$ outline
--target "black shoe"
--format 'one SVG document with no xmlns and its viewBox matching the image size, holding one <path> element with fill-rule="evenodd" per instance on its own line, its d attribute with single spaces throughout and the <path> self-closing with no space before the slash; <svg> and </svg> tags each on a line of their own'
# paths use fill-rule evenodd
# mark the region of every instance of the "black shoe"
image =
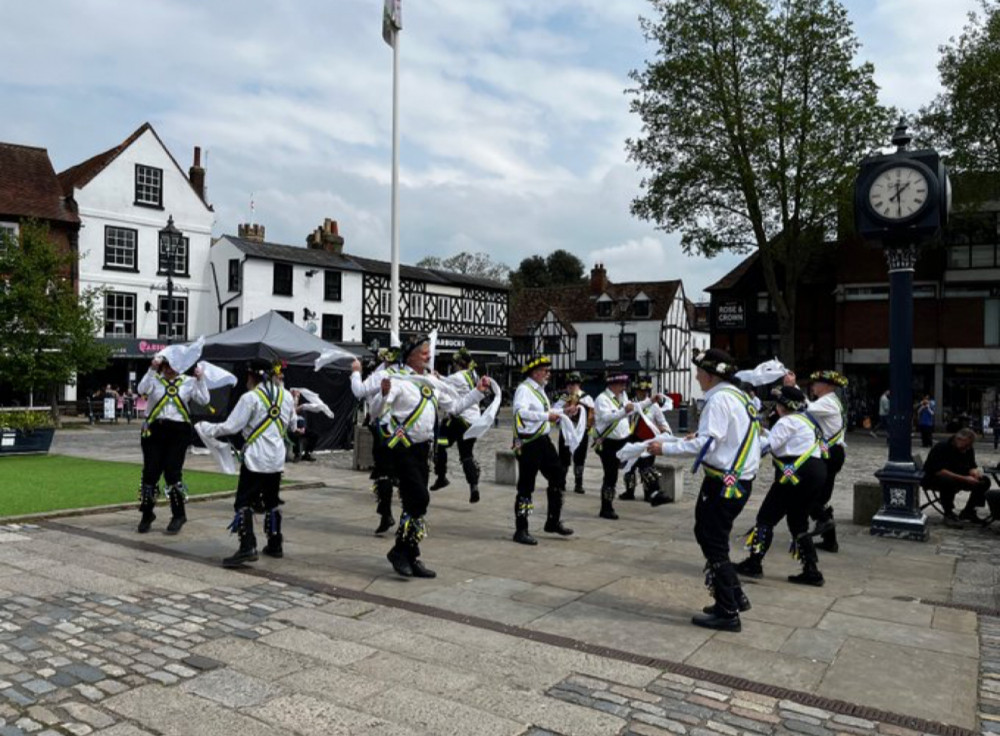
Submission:
<svg viewBox="0 0 1000 736">
<path fill-rule="evenodd" d="M 470 489 L 469 503 L 472 504 L 478 503 L 480 500 L 480 494 L 478 489 Z"/>
<path fill-rule="evenodd" d="M 694 625 L 706 628 L 726 631 L 741 632 L 741 622 L 738 614 L 734 614 L 729 616 L 718 613 L 716 609 L 712 606 L 712 612 L 696 615 L 691 620 Z"/>
<path fill-rule="evenodd" d="M 152 522 L 155 520 L 156 516 L 152 511 L 147 512 L 143 512 L 140 522 L 137 529 L 139 534 L 146 533 L 150 530 Z"/>
<path fill-rule="evenodd" d="M 651 506 L 655 507 L 673 502 L 671 499 L 661 492 L 654 492 L 648 500 Z"/>
<path fill-rule="evenodd" d="M 380 522 L 374 533 L 376 535 L 384 533 L 392 528 L 396 522 L 394 518 L 391 514 L 386 514 L 381 517 Z"/>
<path fill-rule="evenodd" d="M 264 555 L 275 558 L 283 558 L 283 541 L 279 535 L 274 535 L 269 538 L 267 543 L 261 551 Z"/>
<path fill-rule="evenodd" d="M 599 517 L 612 520 L 617 520 L 619 517 L 612 507 L 608 507 L 606 508 L 602 508 L 599 513 Z"/>
<path fill-rule="evenodd" d="M 223 567 L 228 568 L 234 568 L 242 566 L 246 563 L 259 561 L 258 555 L 255 547 L 242 547 L 232 556 L 224 559 L 222 563 Z"/>
<path fill-rule="evenodd" d="M 564 526 L 560 520 L 552 520 L 550 519 L 545 521 L 544 530 L 547 533 L 553 533 L 565 536 L 569 536 L 573 534 L 575 530 Z"/>
<path fill-rule="evenodd" d="M 763 577 L 763 571 L 760 559 L 753 556 L 751 556 L 735 565 L 736 572 L 742 577 L 746 577 L 758 579 Z"/>
<path fill-rule="evenodd" d="M 839 550 L 839 543 L 835 540 L 823 540 L 815 544 L 815 549 L 825 551 L 831 553 L 837 553 Z"/>
<path fill-rule="evenodd" d="M 422 578 L 436 578 L 436 572 L 426 567 L 418 558 L 410 562 L 413 577 Z"/>
<path fill-rule="evenodd" d="M 429 488 L 430 491 L 435 491 L 443 488 L 449 485 L 450 481 L 446 477 L 442 476 L 438 476 L 434 483 Z"/>
<path fill-rule="evenodd" d="M 741 591 L 740 591 L 737 603 L 738 603 L 738 611 L 741 613 L 751 610 L 752 605 L 748 597 Z M 706 606 L 702 609 L 705 614 L 714 614 L 716 611 L 716 604 L 711 604 L 713 605 Z"/>
<path fill-rule="evenodd" d="M 575 484 L 573 491 L 578 494 L 585 494 L 585 490 L 582 484 L 577 484 L 576 486 Z"/>
<path fill-rule="evenodd" d="M 631 501 L 636 499 L 634 490 L 627 490 L 618 495 L 618 500 L 626 500 Z"/>
<path fill-rule="evenodd" d="M 404 577 L 412 577 L 414 574 L 414 570 L 405 553 L 397 547 L 393 547 L 386 555 L 394 570 L 400 575 Z"/>
<path fill-rule="evenodd" d="M 186 522 L 186 516 L 173 516 L 165 530 L 165 534 L 173 535 L 178 533 Z"/>
<path fill-rule="evenodd" d="M 299 456 L 293 456 L 293 458 L 291 460 L 292 463 L 299 463 L 301 459 L 301 457 Z"/>
<path fill-rule="evenodd" d="M 518 529 L 513 536 L 513 540 L 517 543 L 532 546 L 537 545 L 537 540 L 526 530 Z"/>
<path fill-rule="evenodd" d="M 982 524 L 989 520 L 979 517 L 974 508 L 965 508 L 958 516 L 958 520 L 971 522 L 977 524 Z"/>
<path fill-rule="evenodd" d="M 812 536 L 821 536 L 824 534 L 834 530 L 836 526 L 834 520 L 831 518 L 817 521 L 814 526 L 814 528 L 808 533 Z"/>
<path fill-rule="evenodd" d="M 315 462 L 316 460 L 311 454 L 307 453 L 302 456 L 302 460 L 308 462 Z"/>
<path fill-rule="evenodd" d="M 804 571 L 797 575 L 788 575 L 788 581 L 792 583 L 804 585 L 809 585 L 817 587 L 822 587 L 825 581 L 823 575 L 818 571 Z"/>
</svg>

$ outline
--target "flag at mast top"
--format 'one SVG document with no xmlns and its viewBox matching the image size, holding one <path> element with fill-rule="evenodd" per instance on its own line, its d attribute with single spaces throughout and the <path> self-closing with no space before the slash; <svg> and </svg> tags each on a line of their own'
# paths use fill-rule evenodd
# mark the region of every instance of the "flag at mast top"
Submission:
<svg viewBox="0 0 1000 736">
<path fill-rule="evenodd" d="M 396 33 L 402 29 L 401 12 L 401 0 L 384 0 L 382 32 L 383 38 L 388 45 L 395 47 Z"/>
</svg>

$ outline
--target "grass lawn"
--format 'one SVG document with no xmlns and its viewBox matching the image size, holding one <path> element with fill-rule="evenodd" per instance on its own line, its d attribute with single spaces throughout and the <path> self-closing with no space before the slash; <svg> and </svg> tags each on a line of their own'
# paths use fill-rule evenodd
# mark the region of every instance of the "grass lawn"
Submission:
<svg viewBox="0 0 1000 736">
<path fill-rule="evenodd" d="M 75 509 L 112 504 L 137 502 L 141 468 L 138 464 L 102 461 L 58 455 L 0 456 L 0 517 L 67 509 Z M 184 470 L 184 479 L 191 495 L 235 490 L 238 477 L 217 473 Z"/>
</svg>

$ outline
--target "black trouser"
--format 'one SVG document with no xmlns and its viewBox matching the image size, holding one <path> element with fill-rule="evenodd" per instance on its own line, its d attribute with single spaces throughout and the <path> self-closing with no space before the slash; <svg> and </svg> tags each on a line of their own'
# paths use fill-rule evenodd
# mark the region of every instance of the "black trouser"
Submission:
<svg viewBox="0 0 1000 736">
<path fill-rule="evenodd" d="M 522 445 L 518 457 L 518 464 L 519 470 L 517 488 L 518 496 L 530 499 L 534 493 L 536 478 L 539 471 L 546 480 L 550 488 L 565 489 L 566 468 L 560 463 L 558 455 L 549 436 L 543 435 L 537 439 Z"/>
<path fill-rule="evenodd" d="M 589 435 L 585 433 L 579 445 L 575 451 L 571 454 L 568 446 L 565 441 L 560 431 L 558 449 L 560 462 L 567 470 L 571 466 L 581 466 L 585 465 L 587 452 L 589 447 Z"/>
<path fill-rule="evenodd" d="M 771 531 L 783 517 L 787 517 L 787 524 L 793 540 L 808 530 L 808 520 L 810 511 L 816 507 L 816 502 L 823 490 L 827 472 L 825 462 L 819 458 L 809 458 L 799 468 L 794 475 L 800 480 L 798 484 L 780 482 L 784 476 L 776 467 L 774 479 L 757 514 L 756 521 L 758 527 L 765 526 Z M 796 457 L 777 458 L 784 464 L 795 463 Z"/>
<path fill-rule="evenodd" d="M 921 425 L 919 427 L 922 443 L 922 447 L 927 448 L 933 446 L 933 427 Z"/>
<path fill-rule="evenodd" d="M 809 513 L 810 518 L 817 521 L 825 517 L 824 510 L 831 500 L 834 489 L 836 477 L 842 469 L 846 458 L 846 453 L 843 444 L 837 444 L 828 449 L 828 458 L 822 461 L 825 465 L 824 479 Z"/>
<path fill-rule="evenodd" d="M 318 435 L 314 432 L 307 428 L 304 432 L 293 434 L 293 454 L 296 458 L 302 455 L 310 455 L 315 448 L 318 440 Z"/>
<path fill-rule="evenodd" d="M 373 480 L 377 480 L 384 477 L 389 478 L 393 477 L 392 466 L 392 454 L 386 445 L 387 440 L 382 435 L 376 423 L 373 421 L 368 424 L 373 440 L 372 444 L 373 462 L 373 466 L 369 476 Z"/>
<path fill-rule="evenodd" d="M 966 509 L 972 509 L 982 507 L 986 504 L 986 493 L 990 486 L 990 479 L 986 477 L 980 478 L 978 482 L 974 484 L 945 477 L 936 477 L 924 481 L 921 485 L 925 488 L 934 490 L 938 492 L 942 508 L 947 513 L 954 513 L 955 497 L 960 491 L 970 491 L 970 496 L 966 505 Z"/>
<path fill-rule="evenodd" d="M 729 562 L 729 541 L 734 521 L 747 503 L 752 491 L 752 481 L 740 481 L 741 494 L 739 498 L 725 498 L 722 479 L 706 476 L 703 480 L 696 503 L 694 532 L 696 540 L 709 563 Z"/>
<path fill-rule="evenodd" d="M 185 422 L 165 420 L 157 420 L 148 426 L 148 436 L 141 436 L 141 446 L 143 455 L 142 484 L 148 486 L 156 486 L 162 473 L 167 486 L 173 486 L 182 481 L 182 473 L 187 449 L 191 442 L 191 425 Z"/>
<path fill-rule="evenodd" d="M 390 449 L 393 468 L 399 480 L 399 489 L 403 511 L 397 531 L 396 546 L 404 551 L 412 561 L 420 556 L 419 543 L 427 533 L 424 518 L 428 509 L 430 497 L 428 486 L 430 468 L 429 463 L 432 439 L 424 442 L 414 443 L 407 447 L 402 441 Z"/>
<path fill-rule="evenodd" d="M 435 472 L 438 477 L 446 477 L 448 461 L 447 448 L 453 444 L 457 444 L 460 459 L 464 468 L 468 467 L 468 463 L 473 460 L 473 451 L 477 439 L 464 439 L 463 435 L 470 425 L 462 419 L 457 417 L 452 417 L 441 424 L 435 455 Z"/>
<path fill-rule="evenodd" d="M 606 438 L 601 442 L 601 446 L 597 452 L 601 460 L 603 471 L 602 488 L 606 488 L 614 489 L 617 483 L 620 466 L 620 461 L 617 456 L 617 452 L 623 448 L 627 443 L 628 439 L 612 439 Z"/>
<path fill-rule="evenodd" d="M 244 508 L 251 508 L 256 511 L 270 511 L 283 503 L 279 497 L 280 485 L 282 472 L 264 473 L 252 471 L 244 464 L 241 466 L 234 506 L 234 510 L 239 511 Z"/>
</svg>

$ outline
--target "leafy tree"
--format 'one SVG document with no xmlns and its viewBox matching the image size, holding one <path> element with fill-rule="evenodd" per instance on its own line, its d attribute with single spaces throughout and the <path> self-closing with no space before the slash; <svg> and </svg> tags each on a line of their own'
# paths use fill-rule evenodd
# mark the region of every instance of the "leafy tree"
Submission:
<svg viewBox="0 0 1000 736">
<path fill-rule="evenodd" d="M 454 256 L 443 259 L 433 256 L 427 256 L 418 262 L 416 266 L 458 273 L 490 279 L 504 283 L 508 281 L 511 269 L 505 264 L 495 261 L 487 254 L 482 252 L 473 254 L 466 252 L 462 252 Z"/>
<path fill-rule="evenodd" d="M 75 256 L 65 253 L 49 239 L 48 228 L 36 222 L 28 221 L 21 224 L 19 238 L 1 235 L 0 248 L 0 323 L 5 327 L 0 333 L 0 376 L 17 391 L 44 391 L 48 397 L 54 416 L 58 420 L 57 391 L 59 386 L 74 383 L 76 374 L 89 372 L 107 365 L 108 349 L 98 344 L 94 337 L 102 323 L 95 306 L 98 291 L 90 290 L 78 296 L 69 276 L 73 271 Z"/>
<path fill-rule="evenodd" d="M 683 250 L 711 257 L 723 251 L 759 252 L 764 277 L 778 316 L 782 356 L 795 360 L 794 331 L 797 287 L 812 251 L 835 233 L 838 210 L 848 199 L 856 167 L 863 155 L 888 139 L 894 113 L 879 105 L 872 65 L 855 63 L 858 44 L 843 6 L 836 0 L 650 0 L 658 17 L 640 19 L 646 39 L 657 44 L 656 57 L 630 75 L 637 86 L 629 91 L 632 111 L 643 120 L 642 137 L 626 141 L 629 155 L 645 173 L 642 194 L 633 201 L 632 213 L 667 231 L 681 231 Z"/>
<path fill-rule="evenodd" d="M 928 105 L 920 110 L 921 133 L 927 137 L 930 143 L 943 152 L 950 167 L 959 172 L 1000 172 L 1000 3 L 995 0 L 981 0 L 983 15 L 970 12 L 968 22 L 959 37 L 940 47 L 941 56 L 938 66 L 943 91 Z"/>
<path fill-rule="evenodd" d="M 511 284 L 514 289 L 547 287 L 572 284 L 580 281 L 584 275 L 584 264 L 577 256 L 563 249 L 559 249 L 546 256 L 536 255 L 523 259 L 516 270 L 511 273 Z"/>
</svg>

